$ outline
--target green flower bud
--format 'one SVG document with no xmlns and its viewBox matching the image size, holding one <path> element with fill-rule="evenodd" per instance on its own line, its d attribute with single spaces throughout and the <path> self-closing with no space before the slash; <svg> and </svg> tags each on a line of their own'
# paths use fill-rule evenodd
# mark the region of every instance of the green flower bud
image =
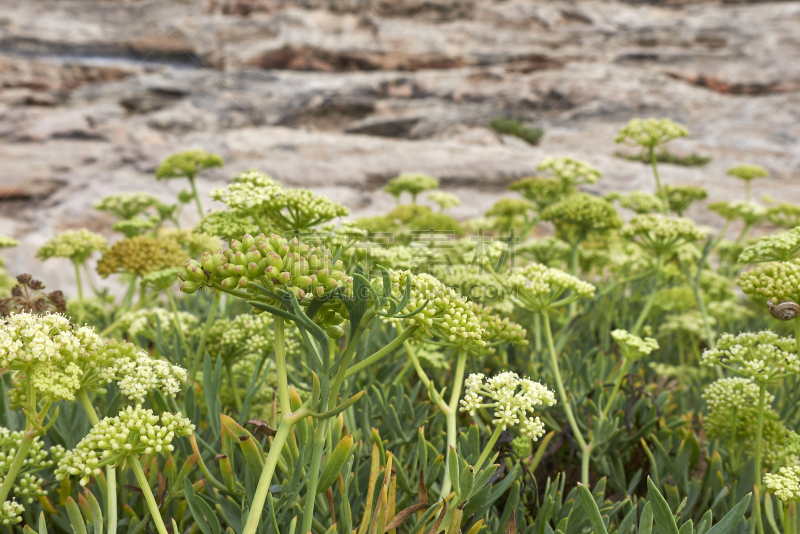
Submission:
<svg viewBox="0 0 800 534">
<path fill-rule="evenodd" d="M 344 329 L 339 326 L 330 325 L 326 329 L 326 334 L 332 339 L 340 339 L 345 333 Z"/>
</svg>

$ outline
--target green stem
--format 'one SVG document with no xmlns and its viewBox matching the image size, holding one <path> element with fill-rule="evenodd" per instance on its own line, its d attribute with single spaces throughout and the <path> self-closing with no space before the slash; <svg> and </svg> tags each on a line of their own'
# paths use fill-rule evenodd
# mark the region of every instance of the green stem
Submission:
<svg viewBox="0 0 800 534">
<path fill-rule="evenodd" d="M 796 340 L 796 345 L 798 353 L 799 355 L 800 353 L 800 318 L 796 319 L 795 318 L 794 332 Z"/>
<path fill-rule="evenodd" d="M 759 387 L 759 396 L 757 412 L 757 422 L 754 448 L 755 480 L 756 486 L 760 488 L 762 479 L 761 464 L 761 454 L 762 444 L 763 424 L 766 400 L 766 384 L 760 382 Z"/>
<path fill-rule="evenodd" d="M 664 194 L 659 175 L 657 167 L 657 159 L 654 147 L 650 147 L 649 152 L 651 163 L 652 168 L 656 184 L 657 190 L 657 196 L 663 202 L 662 211 L 664 214 L 668 214 L 668 205 L 667 200 Z"/>
<path fill-rule="evenodd" d="M 587 446 L 582 433 L 573 414 L 565 389 L 559 368 L 557 356 L 553 341 L 551 326 L 548 311 L 540 312 L 544 322 L 544 330 L 548 346 L 550 357 L 550 361 L 556 384 L 557 392 L 576 441 L 582 450 L 582 455 L 586 454 Z M 588 486 L 589 482 L 588 477 L 582 479 L 582 483 Z"/>
<path fill-rule="evenodd" d="M 23 434 L 23 438 L 0 488 L 0 502 L 5 503 L 26 458 L 32 446 L 34 440 L 38 435 L 38 430 L 28 417 L 26 420 L 26 426 Z M 36 415 L 36 391 L 33 387 L 28 377 L 27 400 L 27 406 L 34 416 Z"/>
<path fill-rule="evenodd" d="M 541 352 L 542 348 L 541 329 L 541 319 L 538 313 L 534 317 L 534 347 L 537 354 Z"/>
<path fill-rule="evenodd" d="M 736 441 L 738 422 L 738 411 L 734 403 L 732 420 L 733 422 L 732 427 L 733 431 L 731 432 L 729 446 L 729 451 L 731 467 L 731 472 L 734 474 L 738 473 L 737 450 Z"/>
<path fill-rule="evenodd" d="M 581 459 L 581 478 L 588 487 L 589 476 L 589 472 L 591 455 L 591 451 L 593 447 L 593 443 L 589 443 L 588 445 L 583 448 Z"/>
<path fill-rule="evenodd" d="M 601 418 L 605 419 L 607 417 L 608 413 L 613 406 L 616 398 L 621 387 L 622 382 L 627 375 L 628 370 L 630 366 L 630 361 L 626 358 L 615 381 L 611 394 L 605 407 L 603 410 Z"/>
<path fill-rule="evenodd" d="M 117 530 L 117 503 L 116 480 L 116 469 L 108 465 L 106 469 L 107 489 L 107 534 L 116 534 Z"/>
<path fill-rule="evenodd" d="M 236 384 L 234 376 L 232 367 L 233 363 L 229 360 L 225 360 L 226 373 L 231 387 L 233 391 L 235 407 L 237 411 L 237 413 L 241 414 L 242 406 L 239 389 Z"/>
<path fill-rule="evenodd" d="M 215 292 L 213 296 L 212 304 L 210 309 L 202 332 L 199 346 L 197 351 L 190 366 L 189 376 L 189 380 L 193 381 L 204 355 L 210 329 L 214 322 L 221 298 L 221 293 Z"/>
<path fill-rule="evenodd" d="M 786 519 L 785 524 L 786 522 L 785 528 L 786 534 L 796 534 L 796 520 L 797 522 L 796 502 L 790 501 L 786 508 L 786 512 L 784 515 Z"/>
<path fill-rule="evenodd" d="M 313 523 L 314 511 L 316 503 L 317 489 L 322 461 L 322 458 L 325 447 L 326 439 L 327 420 L 317 420 L 312 447 L 312 455 L 311 462 L 308 473 L 307 490 L 303 515 L 301 532 L 309 532 Z M 327 410 L 327 406 L 323 406 L 323 410 Z"/>
<path fill-rule="evenodd" d="M 270 232 L 269 231 L 269 227 L 265 224 L 263 220 L 254 210 L 253 212 L 249 212 L 250 216 L 253 218 L 260 230 L 265 236 L 269 236 Z"/>
<path fill-rule="evenodd" d="M 335 403 L 342 385 L 347 376 L 348 366 L 354 354 L 358 344 L 366 328 L 375 315 L 375 311 L 370 311 L 363 316 L 358 326 L 348 341 L 348 343 L 341 357 L 341 363 L 332 387 L 329 400 L 329 406 Z"/>
<path fill-rule="evenodd" d="M 83 295 L 83 290 L 81 277 L 78 262 L 74 261 L 73 262 L 75 273 L 77 289 L 79 306 L 79 314 L 78 323 L 80 323 L 84 320 L 85 316 L 85 307 Z"/>
<path fill-rule="evenodd" d="M 656 278 L 650 294 L 645 302 L 645 304 L 641 311 L 633 328 L 631 334 L 637 335 L 646 320 L 653 305 L 660 285 L 661 271 L 663 264 L 663 258 L 659 255 L 656 262 L 657 267 Z"/>
<path fill-rule="evenodd" d="M 579 258 L 580 242 L 578 242 L 572 245 L 570 264 L 570 272 L 573 277 L 578 277 Z M 578 302 L 575 300 L 569 304 L 568 308 L 570 317 L 576 315 Z"/>
<path fill-rule="evenodd" d="M 345 379 L 356 374 L 362 370 L 376 363 L 381 359 L 396 349 L 418 329 L 420 328 L 417 324 L 404 329 L 400 335 L 384 347 L 365 359 L 349 368 L 345 374 Z"/>
<path fill-rule="evenodd" d="M 751 196 L 751 191 L 750 182 L 749 180 L 745 180 L 745 200 L 746 202 L 750 202 Z"/>
<path fill-rule="evenodd" d="M 204 217 L 204 213 L 199 196 L 197 190 L 195 182 L 195 176 L 189 176 L 188 178 L 193 195 L 195 200 L 199 215 L 201 219 Z"/>
<path fill-rule="evenodd" d="M 174 316 L 174 327 L 178 334 L 180 340 L 183 346 L 187 356 L 191 353 L 183 331 L 180 325 L 179 313 L 177 307 L 177 305 L 173 296 L 168 288 L 165 292 Z"/>
<path fill-rule="evenodd" d="M 133 470 L 140 488 L 143 493 L 152 517 L 159 534 L 168 534 L 168 532 L 162 518 L 156 501 L 151 490 L 148 480 L 144 473 L 138 457 L 134 456 L 129 458 L 129 462 Z"/>
<path fill-rule="evenodd" d="M 273 475 L 284 445 L 291 431 L 293 424 L 291 417 L 284 416 L 279 425 L 269 450 L 256 490 L 245 527 L 242 534 L 256 534 L 260 521 Z"/>
<path fill-rule="evenodd" d="M 473 468 L 476 475 L 483 466 L 484 462 L 488 460 L 492 453 L 494 447 L 499 437 L 503 430 L 502 425 L 497 425 L 494 431 L 484 449 L 481 455 Z"/>
<path fill-rule="evenodd" d="M 458 405 L 460 398 L 467 358 L 467 352 L 465 348 L 459 348 L 450 401 L 445 412 L 447 427 L 447 446 L 445 460 L 445 465 L 448 465 L 448 459 L 451 452 L 451 446 L 454 451 L 457 444 L 457 423 Z M 449 471 L 447 471 L 447 475 L 444 480 L 440 496 L 445 497 L 449 495 L 452 483 L 449 477 Z"/>
<path fill-rule="evenodd" d="M 278 389 L 278 396 L 282 417 L 291 413 L 291 406 L 288 388 L 288 377 L 286 365 L 285 342 L 284 319 L 281 317 L 274 316 L 274 342 L 276 361 L 276 374 Z"/>
</svg>

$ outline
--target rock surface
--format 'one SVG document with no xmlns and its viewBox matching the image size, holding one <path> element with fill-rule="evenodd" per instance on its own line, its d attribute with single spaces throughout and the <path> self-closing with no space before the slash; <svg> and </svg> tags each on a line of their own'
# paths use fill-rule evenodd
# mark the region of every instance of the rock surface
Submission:
<svg viewBox="0 0 800 534">
<path fill-rule="evenodd" d="M 713 161 L 704 167 L 661 166 L 665 182 L 703 184 L 713 200 L 741 198 L 742 188 L 723 173 L 740 162 L 766 166 L 772 175 L 756 189 L 782 201 L 800 202 L 800 93 L 800 2 L 665 2 L 653 3 L 583 0 L 39 0 L 35 2 L 0 1 L 0 153 L 5 168 L 0 178 L 0 232 L 20 238 L 20 248 L 2 251 L 15 272 L 30 271 L 53 287 L 69 289 L 73 275 L 55 259 L 41 266 L 34 258 L 35 250 L 53 233 L 80 226 L 106 232 L 111 221 L 91 206 L 110 192 L 147 190 L 171 199 L 184 184 L 154 182 L 153 172 L 163 156 L 195 146 L 223 155 L 227 167 L 203 175 L 199 185 L 203 195 L 240 170 L 256 167 L 291 185 L 309 187 L 349 206 L 355 217 L 389 210 L 394 201 L 379 188 L 400 171 L 419 170 L 440 177 L 443 187 L 461 197 L 464 205 L 452 211 L 459 219 L 479 215 L 501 196 L 509 182 L 532 173 L 546 155 L 573 155 L 605 171 L 594 192 L 654 188 L 648 166 L 615 157 L 614 134 L 629 118 L 643 116 L 669 117 L 688 126 L 692 136 L 670 144 L 672 153 L 709 155 Z M 546 130 L 538 147 L 493 132 L 487 125 L 494 117 L 514 117 Z M 706 224 L 719 224 L 713 215 L 697 210 L 692 214 Z M 184 224 L 193 224 L 197 215 L 186 209 Z"/>
</svg>

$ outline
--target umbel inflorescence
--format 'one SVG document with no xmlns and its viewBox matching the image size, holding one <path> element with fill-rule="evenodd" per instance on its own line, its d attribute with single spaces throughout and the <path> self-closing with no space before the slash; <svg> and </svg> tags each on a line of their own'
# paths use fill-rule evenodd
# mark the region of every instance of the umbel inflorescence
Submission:
<svg viewBox="0 0 800 534">
<path fill-rule="evenodd" d="M 521 378 L 514 372 L 504 372 L 487 379 L 482 373 L 472 374 L 465 381 L 466 391 L 461 403 L 461 411 L 474 415 L 482 408 L 492 408 L 494 413 L 493 424 L 498 425 L 504 430 L 519 426 L 522 434 L 535 441 L 544 434 L 544 425 L 539 417 L 534 417 L 535 407 L 540 406 L 552 406 L 556 404 L 555 393 L 542 384 L 526 378 Z"/>
<path fill-rule="evenodd" d="M 139 405 L 122 410 L 116 417 L 108 417 L 97 423 L 72 451 L 67 451 L 59 462 L 55 474 L 58 481 L 70 476 L 80 476 L 80 485 L 85 486 L 93 476 L 100 475 L 102 466 L 110 466 L 117 467 L 127 461 L 138 462 L 139 455 L 165 454 L 174 450 L 172 443 L 175 437 L 189 436 L 195 427 L 187 418 L 183 418 L 180 413 L 174 414 L 167 412 L 157 416 L 153 411 Z"/>
</svg>

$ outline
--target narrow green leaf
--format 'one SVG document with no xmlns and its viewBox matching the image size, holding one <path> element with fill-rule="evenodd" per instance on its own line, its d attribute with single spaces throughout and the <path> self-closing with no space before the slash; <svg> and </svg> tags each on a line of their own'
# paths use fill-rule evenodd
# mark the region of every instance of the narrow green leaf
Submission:
<svg viewBox="0 0 800 534">
<path fill-rule="evenodd" d="M 659 530 L 663 534 L 678 534 L 679 532 L 673 515 L 666 501 L 650 478 L 648 476 L 648 493 L 653 510 L 654 521 Z"/>
<path fill-rule="evenodd" d="M 751 494 L 748 494 L 731 510 L 715 525 L 708 531 L 708 534 L 729 534 L 738 523 L 744 514 L 750 501 Z"/>
<path fill-rule="evenodd" d="M 590 523 L 595 534 L 608 534 L 608 533 L 599 510 L 592 494 L 587 487 L 579 483 L 578 486 L 578 493 L 580 496 L 581 504 L 588 517 Z"/>
</svg>

